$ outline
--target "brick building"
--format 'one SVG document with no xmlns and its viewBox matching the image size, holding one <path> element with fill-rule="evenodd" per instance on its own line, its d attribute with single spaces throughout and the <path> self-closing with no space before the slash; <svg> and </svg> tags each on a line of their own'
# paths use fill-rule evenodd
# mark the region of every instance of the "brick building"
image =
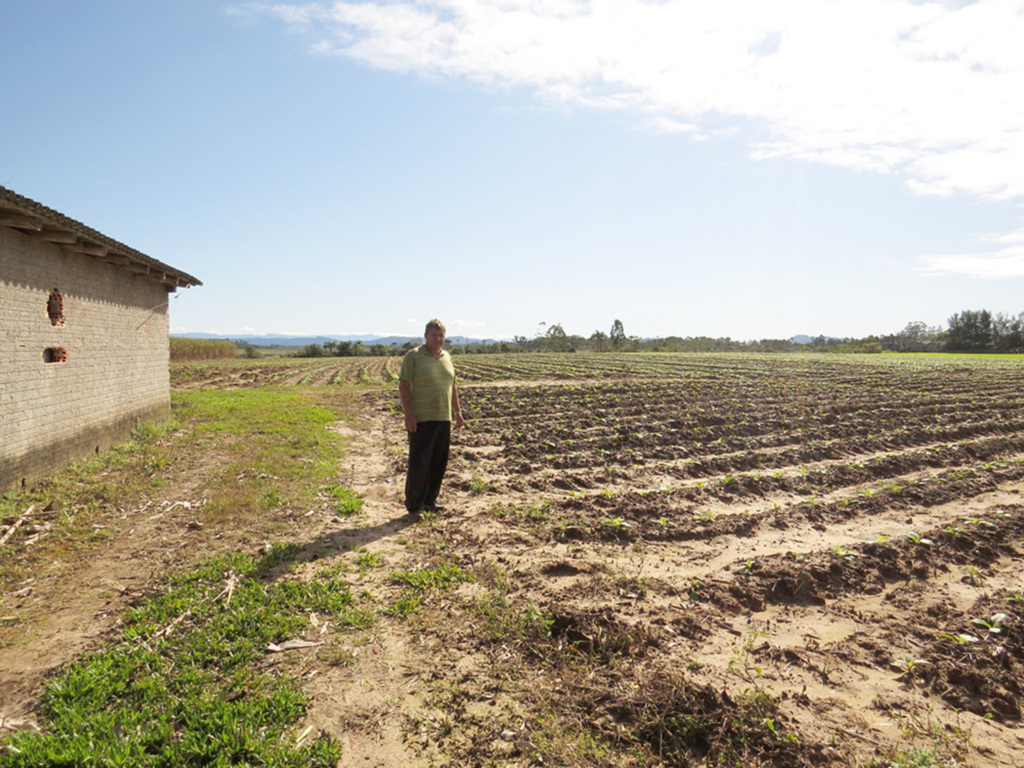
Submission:
<svg viewBox="0 0 1024 768">
<path fill-rule="evenodd" d="M 169 413 L 169 378 L 168 295 L 183 286 L 202 285 L 198 279 L 149 257 L 47 207 L 0 186 L 0 492 L 37 481 L 74 460 L 94 455 L 125 439 L 139 421 L 160 420 Z"/>
</svg>

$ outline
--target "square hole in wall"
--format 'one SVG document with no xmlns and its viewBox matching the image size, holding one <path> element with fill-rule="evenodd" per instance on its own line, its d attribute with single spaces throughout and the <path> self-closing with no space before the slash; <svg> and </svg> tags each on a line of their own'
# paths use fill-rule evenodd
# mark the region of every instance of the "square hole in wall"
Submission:
<svg viewBox="0 0 1024 768">
<path fill-rule="evenodd" d="M 50 293 L 47 302 L 47 313 L 52 326 L 63 326 L 65 323 L 63 298 L 58 289 L 54 288 Z"/>
<path fill-rule="evenodd" d="M 44 363 L 63 363 L 67 362 L 68 357 L 66 349 L 58 347 L 54 347 L 50 348 L 46 348 L 43 352 L 43 359 Z"/>
</svg>

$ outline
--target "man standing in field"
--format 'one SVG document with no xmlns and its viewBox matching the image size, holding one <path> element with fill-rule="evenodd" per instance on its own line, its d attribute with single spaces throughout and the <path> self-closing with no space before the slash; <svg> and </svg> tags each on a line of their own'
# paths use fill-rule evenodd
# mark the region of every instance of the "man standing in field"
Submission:
<svg viewBox="0 0 1024 768">
<path fill-rule="evenodd" d="M 417 515 L 424 511 L 437 511 L 437 498 L 448 462 L 452 420 L 456 429 L 462 428 L 463 424 L 451 355 L 443 349 L 446 331 L 444 324 L 435 318 L 427 323 L 425 330 L 425 343 L 407 352 L 403 358 L 400 374 L 399 390 L 409 442 L 408 468 L 405 491 L 405 505 L 410 514 Z"/>
</svg>

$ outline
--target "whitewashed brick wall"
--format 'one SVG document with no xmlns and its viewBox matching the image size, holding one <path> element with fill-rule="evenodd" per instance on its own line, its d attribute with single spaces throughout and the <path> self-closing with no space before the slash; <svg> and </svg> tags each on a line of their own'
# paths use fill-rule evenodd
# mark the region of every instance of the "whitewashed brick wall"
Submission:
<svg viewBox="0 0 1024 768">
<path fill-rule="evenodd" d="M 56 245 L 0 225 L 0 493 L 16 485 L 31 483 L 77 459 L 100 452 L 125 439 L 138 420 L 159 420 L 169 412 L 168 333 L 168 294 L 163 284 L 89 256 L 66 252 Z M 63 296 L 63 325 L 52 326 L 46 304 L 53 288 Z M 46 348 L 66 349 L 67 362 L 43 362 Z"/>
</svg>

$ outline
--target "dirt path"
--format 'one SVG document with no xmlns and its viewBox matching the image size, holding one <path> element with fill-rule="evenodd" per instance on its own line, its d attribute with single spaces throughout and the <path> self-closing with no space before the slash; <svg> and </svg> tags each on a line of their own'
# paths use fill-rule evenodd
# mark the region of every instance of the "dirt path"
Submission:
<svg viewBox="0 0 1024 768">
<path fill-rule="evenodd" d="M 331 735 L 342 744 L 341 768 L 404 766 L 416 767 L 425 764 L 406 745 L 407 724 L 417 706 L 423 655 L 403 625 L 381 622 L 366 635 L 353 638 L 355 644 L 343 647 L 351 654 L 351 663 L 343 668 L 314 667 L 305 673 L 310 680 L 308 690 L 314 702 L 308 720 L 317 730 Z M 342 481 L 365 499 L 357 524 L 339 523 L 325 526 L 320 537 L 339 557 L 352 559 L 352 551 L 372 553 L 393 567 L 408 558 L 407 548 L 399 540 L 414 533 L 401 501 L 402 476 L 395 471 L 394 423 L 378 414 L 358 428 L 339 424 L 335 429 L 351 441 L 352 448 L 342 463 Z M 387 592 L 379 576 L 352 575 L 351 591 Z"/>
</svg>

